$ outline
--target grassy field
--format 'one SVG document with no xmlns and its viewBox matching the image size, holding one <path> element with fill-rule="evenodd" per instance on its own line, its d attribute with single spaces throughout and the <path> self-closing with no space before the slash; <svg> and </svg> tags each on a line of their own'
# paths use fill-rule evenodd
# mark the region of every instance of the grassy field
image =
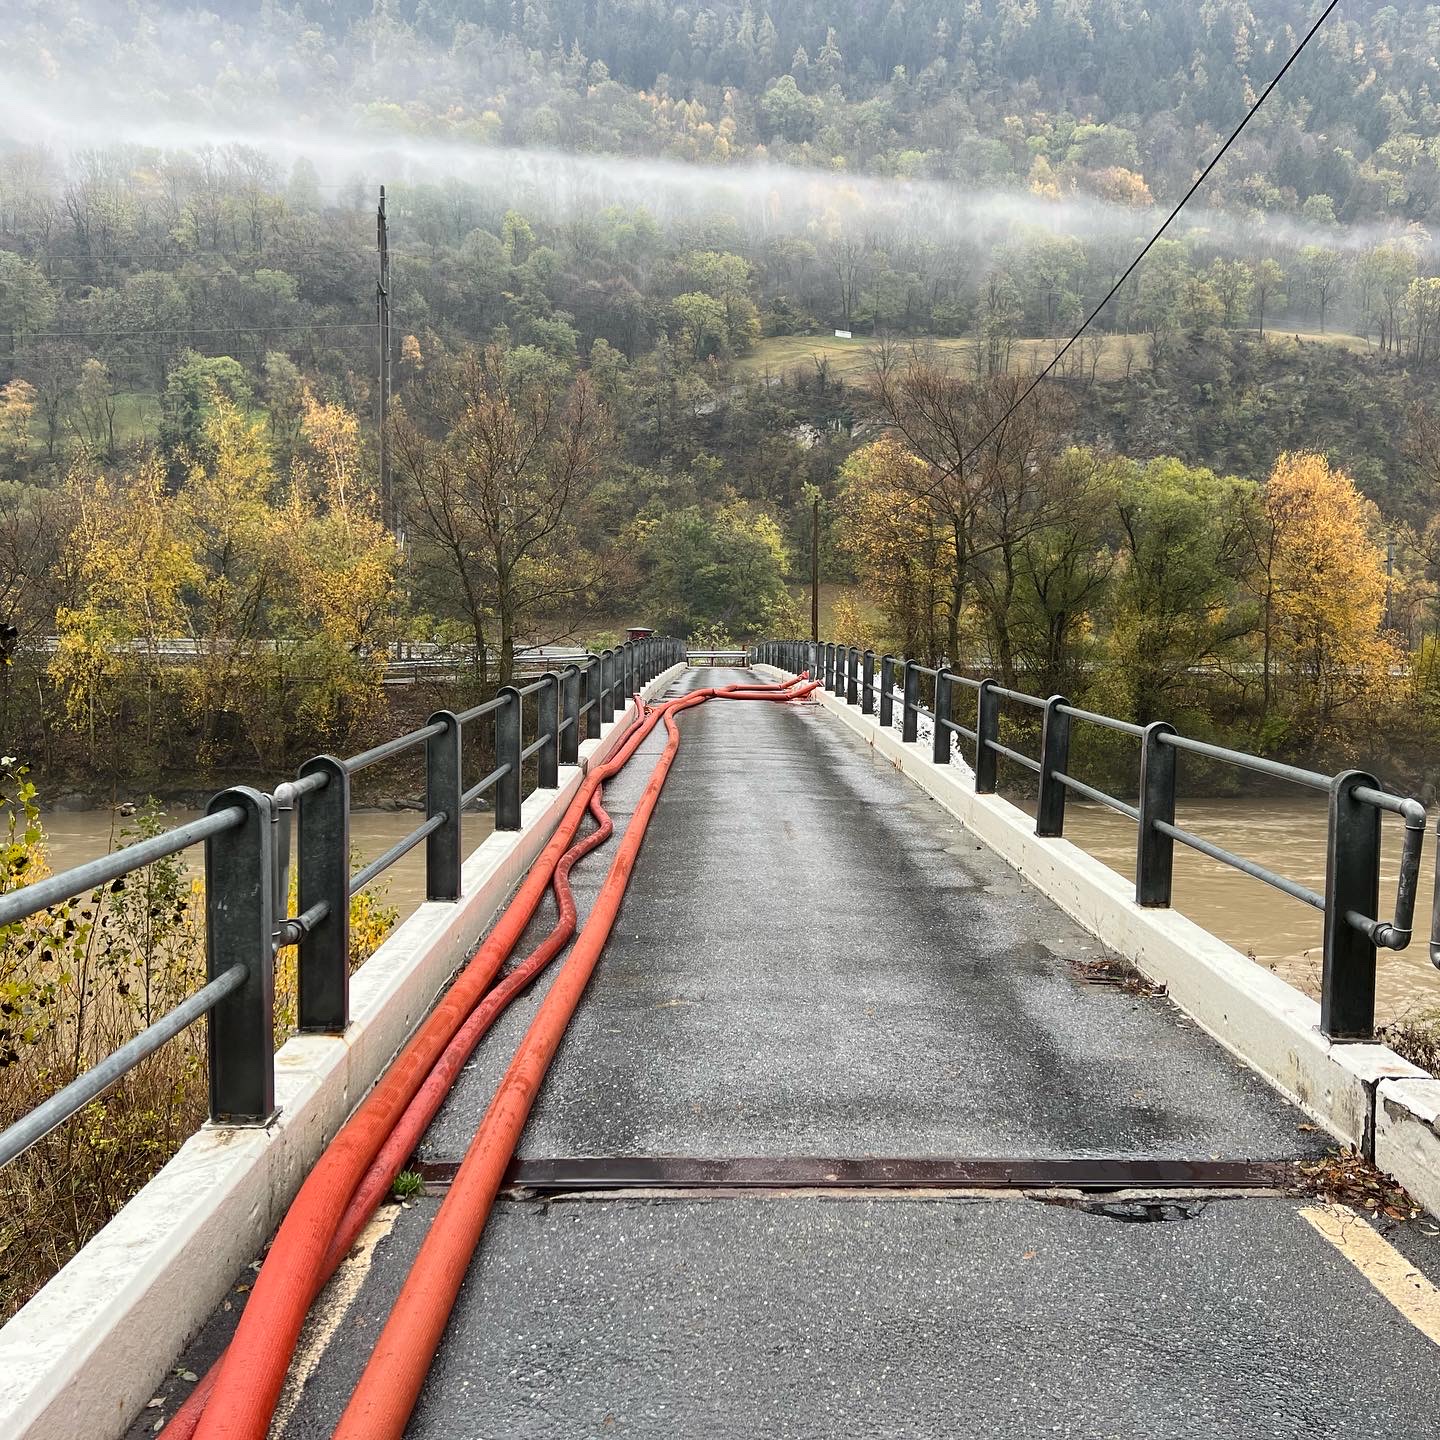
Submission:
<svg viewBox="0 0 1440 1440">
<path fill-rule="evenodd" d="M 861 336 L 848 340 L 823 335 L 770 337 L 759 340 L 750 353 L 737 361 L 737 368 L 748 374 L 784 375 L 799 367 L 811 369 L 820 361 L 827 362 L 830 377 L 856 381 L 870 373 L 871 353 L 880 342 L 876 337 Z M 1132 370 L 1148 367 L 1149 341 L 1145 335 L 1106 335 L 1098 337 L 1099 351 L 1093 372 L 1098 380 L 1123 378 L 1128 363 Z M 897 341 L 902 348 L 917 344 L 947 360 L 957 371 L 973 370 L 975 341 L 967 338 L 917 338 Z M 1024 338 L 1012 343 L 1011 371 L 1022 374 L 1041 367 L 1051 359 L 1059 342 Z M 1355 335 L 1332 332 L 1321 334 L 1282 327 L 1267 333 L 1267 339 L 1282 341 L 1297 337 L 1301 340 L 1357 349 L 1369 348 L 1366 341 Z M 1065 373 L 1077 358 L 1078 346 L 1060 363 Z M 1085 354 L 1082 373 L 1089 373 L 1092 353 Z"/>
</svg>

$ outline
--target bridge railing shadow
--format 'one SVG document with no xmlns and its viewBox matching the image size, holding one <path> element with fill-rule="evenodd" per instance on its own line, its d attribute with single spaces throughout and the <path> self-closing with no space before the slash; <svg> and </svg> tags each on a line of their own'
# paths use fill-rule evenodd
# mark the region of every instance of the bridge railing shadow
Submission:
<svg viewBox="0 0 1440 1440">
<path fill-rule="evenodd" d="M 1168 907 L 1172 904 L 1174 846 L 1179 843 L 1322 912 L 1324 926 L 1320 1029 L 1331 1041 L 1373 1040 L 1377 949 L 1403 950 L 1410 944 L 1427 816 L 1421 801 L 1388 791 L 1368 771 L 1348 770 L 1329 775 L 1184 736 L 1164 720 L 1143 725 L 1073 706 L 1063 694 L 1041 697 L 905 658 L 826 642 L 776 641 L 753 647 L 752 659 L 791 672 L 809 670 L 830 693 L 888 728 L 898 728 L 902 742 L 919 744 L 920 717 L 928 718 L 933 763 L 949 766 L 958 744 L 969 751 L 977 795 L 996 794 L 1002 759 L 1035 777 L 1035 835 L 1063 838 L 1067 795 L 1074 794 L 1130 818 L 1137 830 L 1135 901 L 1141 906 Z M 1328 797 L 1327 874 L 1323 894 L 1175 824 L 1178 755 L 1186 754 L 1324 794 Z M 1131 804 L 1071 774 L 1071 735 L 1076 722 L 1124 735 L 1138 747 L 1139 804 Z M 1393 919 L 1380 919 L 1381 814 L 1398 815 L 1404 827 Z M 1039 715 L 1038 754 L 1028 756 L 1001 740 L 1002 705 L 1019 706 Z M 958 696 L 969 692 L 973 725 L 955 719 Z M 1440 966 L 1440 918 L 1437 912 L 1430 947 L 1431 960 Z"/>
</svg>

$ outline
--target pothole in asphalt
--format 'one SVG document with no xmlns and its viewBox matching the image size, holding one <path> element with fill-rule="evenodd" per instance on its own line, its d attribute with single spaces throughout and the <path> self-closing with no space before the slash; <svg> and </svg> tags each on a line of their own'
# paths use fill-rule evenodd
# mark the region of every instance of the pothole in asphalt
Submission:
<svg viewBox="0 0 1440 1440">
<path fill-rule="evenodd" d="M 1201 1200 L 1136 1199 L 1108 1200 L 1083 1196 L 1045 1196 L 1036 1198 L 1045 1204 L 1059 1205 L 1102 1218 L 1129 1224 L 1166 1223 L 1195 1219 L 1203 1212 L 1208 1202 Z"/>
</svg>

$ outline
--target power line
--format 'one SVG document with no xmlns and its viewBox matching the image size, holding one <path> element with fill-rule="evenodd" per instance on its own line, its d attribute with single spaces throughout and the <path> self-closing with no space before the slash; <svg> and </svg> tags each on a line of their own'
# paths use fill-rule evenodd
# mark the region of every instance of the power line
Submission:
<svg viewBox="0 0 1440 1440">
<path fill-rule="evenodd" d="M 1338 4 L 1340 0 L 1331 0 L 1274 77 L 1255 101 L 1241 121 L 1172 210 L 1160 227 L 1150 238 L 1095 308 L 1045 367 L 972 448 L 960 459 L 961 470 L 1025 402 L 1101 312 L 1176 218 L 1240 135 L 1261 106 Z"/>
</svg>

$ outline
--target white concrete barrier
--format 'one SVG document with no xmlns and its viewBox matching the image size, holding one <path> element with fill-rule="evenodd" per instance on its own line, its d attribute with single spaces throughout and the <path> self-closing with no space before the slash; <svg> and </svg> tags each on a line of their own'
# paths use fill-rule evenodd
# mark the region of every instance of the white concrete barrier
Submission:
<svg viewBox="0 0 1440 1440">
<path fill-rule="evenodd" d="M 1330 1043 L 1319 1031 L 1319 1004 L 1175 910 L 1137 906 L 1130 882 L 1067 840 L 1037 837 L 1030 816 L 997 795 L 976 795 L 971 778 L 955 767 L 934 764 L 930 741 L 904 743 L 897 727 L 886 727 L 829 691 L 819 690 L 815 698 L 1088 931 L 1157 984 L 1204 1029 L 1344 1143 L 1357 1147 L 1435 1213 L 1440 1215 L 1440 1082 L 1381 1044 Z M 780 678 L 790 672 L 759 665 L 756 669 Z"/>
<path fill-rule="evenodd" d="M 632 713 L 629 704 L 597 740 L 581 743 L 579 766 L 561 766 L 559 789 L 536 792 L 524 801 L 520 831 L 490 834 L 464 863 L 459 901 L 422 903 L 351 977 L 351 1024 L 343 1036 L 298 1036 L 286 1042 L 276 1055 L 277 1118 L 267 1128 L 203 1128 L 0 1332 L 0 1436 L 5 1440 L 112 1440 L 124 1434 L 176 1357 L 220 1303 L 237 1274 L 257 1255 L 320 1153 L 426 1014 L 555 830 L 586 769 L 613 751 Z M 643 691 L 647 698 L 663 691 L 686 667 L 676 664 Z"/>
</svg>

